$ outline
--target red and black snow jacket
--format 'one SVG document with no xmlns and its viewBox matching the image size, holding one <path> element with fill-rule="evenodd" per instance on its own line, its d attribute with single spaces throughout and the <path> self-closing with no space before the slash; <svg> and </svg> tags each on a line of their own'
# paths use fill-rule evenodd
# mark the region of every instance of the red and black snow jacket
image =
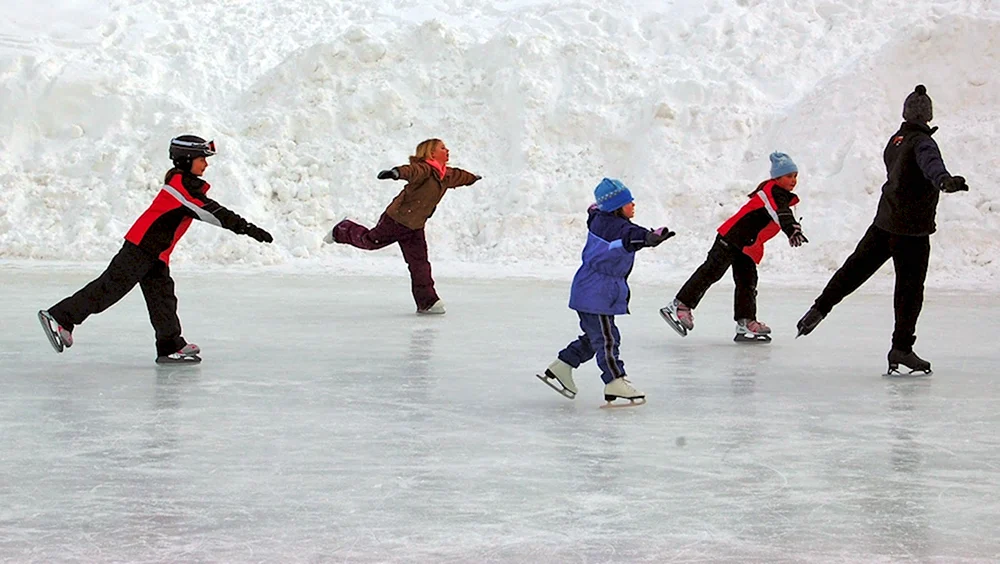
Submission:
<svg viewBox="0 0 1000 564">
<path fill-rule="evenodd" d="M 749 195 L 750 199 L 739 211 L 720 226 L 717 231 L 726 241 L 739 248 L 758 264 L 762 260 L 764 243 L 775 236 L 779 231 L 784 231 L 786 235 L 791 236 L 798 225 L 790 208 L 799 202 L 798 197 L 791 192 L 776 185 L 772 179 L 764 182 L 753 192 Z"/>
<path fill-rule="evenodd" d="M 171 252 L 176 244 L 185 233 L 193 219 L 198 219 L 240 234 L 245 234 L 248 223 L 245 219 L 211 199 L 205 195 L 210 188 L 209 184 L 197 176 L 177 169 L 172 169 L 166 174 L 165 183 L 149 207 L 136 221 L 125 236 L 126 240 L 138 246 L 168 264 Z"/>
</svg>

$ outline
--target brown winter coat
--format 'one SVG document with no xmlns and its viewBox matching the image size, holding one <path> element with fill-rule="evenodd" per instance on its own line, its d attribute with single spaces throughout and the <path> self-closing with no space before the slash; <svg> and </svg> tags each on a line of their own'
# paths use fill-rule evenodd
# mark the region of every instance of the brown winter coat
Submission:
<svg viewBox="0 0 1000 564">
<path fill-rule="evenodd" d="M 433 167 L 425 162 L 420 161 L 409 164 L 395 167 L 399 174 L 399 178 L 408 181 L 406 185 L 388 206 L 385 213 L 395 221 L 411 229 L 421 229 L 449 188 L 470 185 L 478 180 L 477 176 L 459 168 L 447 168 L 444 178 L 439 178 L 438 173 Z"/>
</svg>

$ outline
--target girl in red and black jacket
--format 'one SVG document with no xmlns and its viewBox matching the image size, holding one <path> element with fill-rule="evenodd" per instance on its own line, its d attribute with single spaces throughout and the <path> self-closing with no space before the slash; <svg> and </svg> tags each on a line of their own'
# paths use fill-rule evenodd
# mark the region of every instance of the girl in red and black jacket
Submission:
<svg viewBox="0 0 1000 564">
<path fill-rule="evenodd" d="M 775 152 L 770 155 L 771 167 L 771 178 L 761 183 L 749 196 L 749 200 L 738 212 L 719 227 L 716 239 L 708 254 L 706 261 L 693 273 L 670 304 L 660 310 L 661 315 L 680 335 L 685 336 L 694 326 L 692 310 L 697 307 L 708 288 L 719 280 L 731 266 L 735 283 L 734 318 L 737 324 L 735 341 L 769 342 L 771 329 L 756 319 L 756 289 L 758 278 L 756 266 L 762 260 L 764 243 L 782 231 L 787 235 L 791 246 L 796 247 L 808 242 L 790 208 L 800 201 L 793 191 L 797 184 L 798 168 L 786 153 Z"/>
<path fill-rule="evenodd" d="M 102 274 L 79 291 L 48 309 L 39 312 L 39 319 L 53 347 L 59 352 L 73 345 L 73 328 L 91 315 L 102 312 L 121 299 L 139 283 L 142 290 L 156 337 L 157 363 L 196 363 L 201 362 L 199 346 L 186 342 L 181 335 L 174 284 L 169 272 L 170 253 L 195 218 L 253 238 L 261 242 L 272 243 L 271 235 L 205 195 L 211 186 L 201 178 L 208 165 L 207 157 L 215 154 L 215 143 L 192 135 L 183 135 L 171 140 L 169 154 L 174 166 L 166 174 L 163 186 L 149 207 L 136 221 L 125 236 L 125 244 Z"/>
</svg>

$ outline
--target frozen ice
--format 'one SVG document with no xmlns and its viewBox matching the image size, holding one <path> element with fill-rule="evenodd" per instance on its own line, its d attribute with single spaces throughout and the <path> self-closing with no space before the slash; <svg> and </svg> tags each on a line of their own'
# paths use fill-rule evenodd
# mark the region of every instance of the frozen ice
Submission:
<svg viewBox="0 0 1000 564">
<path fill-rule="evenodd" d="M 634 409 L 600 410 L 602 385 L 593 362 L 575 371 L 580 394 L 569 402 L 534 378 L 578 332 L 576 316 L 566 308 L 568 281 L 438 278 L 438 288 L 449 309 L 442 317 L 416 316 L 405 277 L 291 274 L 257 269 L 174 270 L 186 338 L 205 349 L 200 367 L 156 367 L 151 332 L 139 291 L 75 329 L 75 346 L 56 356 L 33 315 L 88 282 L 100 269 L 30 264 L 0 268 L 0 304 L 7 315 L 0 329 L 0 453 L 0 560 L 20 562 L 541 562 L 782 562 L 995 561 L 1000 555 L 1000 455 L 996 335 L 998 296 L 928 291 L 915 350 L 933 363 L 935 374 L 921 378 L 883 378 L 892 320 L 891 295 L 864 289 L 846 300 L 809 337 L 794 339 L 795 323 L 819 290 L 762 285 L 759 316 L 776 331 L 771 345 L 733 344 L 731 283 L 714 286 L 696 312 L 696 330 L 683 340 L 659 319 L 657 311 L 678 288 L 674 283 L 633 286 L 632 315 L 619 318 L 625 366 L 650 403 Z"/>
</svg>

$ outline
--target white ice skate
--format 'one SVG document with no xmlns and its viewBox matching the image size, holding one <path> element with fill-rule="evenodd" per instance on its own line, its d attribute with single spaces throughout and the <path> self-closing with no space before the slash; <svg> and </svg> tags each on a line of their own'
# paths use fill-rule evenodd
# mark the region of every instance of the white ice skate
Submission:
<svg viewBox="0 0 1000 564">
<path fill-rule="evenodd" d="M 674 298 L 671 303 L 659 310 L 661 317 L 682 337 L 687 335 L 690 330 L 694 328 L 693 314 L 691 309 Z"/>
<path fill-rule="evenodd" d="M 436 315 L 445 314 L 446 312 L 445 303 L 441 300 L 437 300 L 433 305 L 428 308 L 424 309 L 418 309 L 416 313 L 423 315 Z"/>
<path fill-rule="evenodd" d="M 756 320 L 741 319 L 737 322 L 736 333 L 734 337 L 734 342 L 741 343 L 767 343 L 771 342 L 770 334 L 771 330 L 768 326 Z"/>
<path fill-rule="evenodd" d="M 566 363 L 558 359 L 549 365 L 544 374 L 536 374 L 536 377 L 568 399 L 574 399 L 578 390 L 572 376 L 572 367 Z"/>
<path fill-rule="evenodd" d="M 600 407 L 605 408 L 632 407 L 642 405 L 646 403 L 645 394 L 634 388 L 628 380 L 624 377 L 619 377 L 606 384 L 604 391 L 606 403 Z M 627 399 L 630 403 L 613 403 L 618 399 Z"/>
<path fill-rule="evenodd" d="M 348 216 L 344 216 L 334 224 L 334 227 L 327 231 L 326 235 L 324 236 L 323 241 L 326 244 L 333 244 L 336 242 L 334 238 L 334 230 L 336 227 L 338 225 L 348 218 Z"/>
<path fill-rule="evenodd" d="M 73 344 L 73 340 L 72 333 L 64 328 L 51 316 L 47 310 L 40 310 L 38 313 L 38 318 L 51 345 L 57 353 L 61 353 L 66 348 L 70 348 Z"/>
</svg>

